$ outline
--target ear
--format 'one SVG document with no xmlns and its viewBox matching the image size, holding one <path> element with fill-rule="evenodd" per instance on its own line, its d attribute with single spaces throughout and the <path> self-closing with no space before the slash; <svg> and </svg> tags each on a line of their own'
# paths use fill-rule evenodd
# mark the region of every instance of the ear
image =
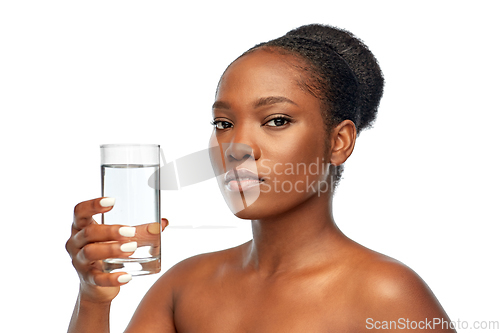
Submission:
<svg viewBox="0 0 500 333">
<path fill-rule="evenodd" d="M 355 143 L 357 134 L 355 124 L 350 120 L 344 120 L 333 129 L 330 136 L 330 163 L 334 165 L 339 166 L 344 163 L 351 154 L 354 148 Z"/>
</svg>

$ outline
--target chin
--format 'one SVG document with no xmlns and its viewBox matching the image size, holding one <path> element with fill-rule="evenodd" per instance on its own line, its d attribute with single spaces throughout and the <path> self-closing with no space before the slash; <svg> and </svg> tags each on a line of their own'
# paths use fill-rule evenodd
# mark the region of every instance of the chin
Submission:
<svg viewBox="0 0 500 333">
<path fill-rule="evenodd" d="M 262 217 L 258 215 L 258 213 L 249 208 L 245 209 L 244 209 L 235 213 L 233 212 L 235 216 L 239 218 L 239 219 L 248 220 L 256 220 Z"/>
<path fill-rule="evenodd" d="M 288 197 L 286 201 L 274 195 L 260 194 L 262 195 L 251 204 L 244 206 L 238 206 L 239 209 L 235 209 L 235 207 L 230 205 L 226 199 L 226 201 L 233 214 L 240 219 L 249 220 L 258 220 L 270 218 L 283 214 L 297 206 L 302 202 L 308 200 L 305 198 L 294 198 Z"/>
<path fill-rule="evenodd" d="M 243 191 L 229 191 L 223 184 L 220 188 L 227 205 L 233 214 L 238 217 L 244 219 L 251 219 L 251 217 L 245 217 L 251 212 L 255 212 L 257 211 L 254 206 L 257 206 L 257 200 L 260 196 L 260 192 L 259 187 L 255 187 L 251 189 Z"/>
<path fill-rule="evenodd" d="M 220 181 L 219 186 L 226 203 L 233 214 L 240 219 L 251 220 L 256 220 L 268 218 L 282 214 L 310 199 L 314 197 L 317 193 L 308 193 L 304 191 L 300 192 L 284 193 L 266 191 L 266 187 L 256 186 L 248 188 L 238 191 L 226 186 L 224 182 Z"/>
<path fill-rule="evenodd" d="M 259 203 L 258 201 L 250 206 L 236 212 L 233 211 L 233 214 L 237 217 L 244 220 L 258 220 L 266 218 L 273 216 L 277 214 L 277 213 L 273 208 L 272 213 L 271 213 L 267 211 L 269 207 L 263 207 Z"/>
</svg>

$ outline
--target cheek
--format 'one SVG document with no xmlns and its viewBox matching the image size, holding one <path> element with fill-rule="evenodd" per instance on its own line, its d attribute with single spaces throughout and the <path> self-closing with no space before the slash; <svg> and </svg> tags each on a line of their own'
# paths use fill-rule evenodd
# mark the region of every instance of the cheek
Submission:
<svg viewBox="0 0 500 333">
<path fill-rule="evenodd" d="M 324 136 L 318 135 L 317 131 L 314 135 L 311 131 L 303 131 L 302 134 L 296 132 L 285 140 L 283 140 L 281 145 L 274 145 L 272 150 L 268 151 L 267 158 L 263 165 L 267 180 L 265 189 L 267 192 L 284 193 L 296 193 L 302 195 L 309 193 L 316 193 L 320 187 L 325 187 L 329 172 L 329 164 L 325 154 L 325 145 Z"/>
<path fill-rule="evenodd" d="M 271 148 L 268 152 L 268 158 L 274 162 L 280 162 L 281 164 L 290 163 L 294 164 L 301 163 L 309 164 L 312 163 L 317 163 L 317 159 L 322 160 L 325 156 L 325 141 L 322 135 L 318 135 L 319 133 L 313 128 L 307 128 L 292 132 L 284 138 L 281 138 L 280 141 L 270 145 Z"/>
<path fill-rule="evenodd" d="M 211 136 L 209 142 L 209 153 L 211 162 L 215 175 L 219 175 L 224 173 L 225 171 L 225 162 L 223 157 L 223 153 L 219 144 L 216 136 L 215 131 L 214 131 Z"/>
<path fill-rule="evenodd" d="M 329 164 L 324 161 L 320 156 L 315 159 L 306 162 L 302 161 L 297 161 L 296 163 L 288 162 L 284 164 L 278 163 L 268 167 L 269 173 L 265 178 L 266 180 L 262 187 L 262 193 L 273 193 L 277 195 L 287 194 L 281 198 L 290 202 L 291 195 L 302 197 L 306 197 L 319 192 L 324 193 L 333 186 L 329 181 Z"/>
</svg>

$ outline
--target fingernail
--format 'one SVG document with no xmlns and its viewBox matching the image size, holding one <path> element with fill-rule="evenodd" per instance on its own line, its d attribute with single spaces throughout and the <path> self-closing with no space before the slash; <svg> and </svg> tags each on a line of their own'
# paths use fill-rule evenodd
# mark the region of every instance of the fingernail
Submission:
<svg viewBox="0 0 500 333">
<path fill-rule="evenodd" d="M 161 232 L 161 228 L 159 223 L 151 223 L 153 224 L 149 224 L 147 229 L 149 233 L 154 234 L 159 234 Z"/>
<path fill-rule="evenodd" d="M 120 250 L 123 252 L 134 252 L 137 248 L 137 242 L 131 242 L 123 244 L 120 246 Z"/>
<path fill-rule="evenodd" d="M 115 202 L 115 198 L 108 197 L 100 200 L 100 203 L 101 207 L 109 207 L 114 206 Z"/>
<path fill-rule="evenodd" d="M 129 282 L 132 278 L 133 277 L 129 274 L 124 274 L 126 275 L 122 275 L 118 277 L 118 282 L 123 283 Z"/>
<path fill-rule="evenodd" d="M 136 233 L 136 228 L 134 227 L 122 227 L 120 228 L 119 229 L 119 233 L 121 236 L 128 237 L 134 237 Z"/>
</svg>

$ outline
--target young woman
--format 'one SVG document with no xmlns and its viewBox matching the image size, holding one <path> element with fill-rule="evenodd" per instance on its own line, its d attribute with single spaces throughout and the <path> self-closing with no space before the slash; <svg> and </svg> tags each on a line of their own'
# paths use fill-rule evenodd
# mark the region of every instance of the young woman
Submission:
<svg viewBox="0 0 500 333">
<path fill-rule="evenodd" d="M 353 151 L 356 138 L 375 118 L 383 87 L 383 78 L 375 58 L 364 44 L 348 32 L 327 26 L 311 25 L 298 28 L 275 40 L 255 46 L 233 62 L 221 77 L 213 107 L 214 129 L 210 142 L 222 156 L 211 155 L 223 195 L 235 215 L 252 222 L 253 240 L 228 250 L 199 255 L 180 262 L 164 274 L 143 298 L 126 332 L 355 332 L 379 329 L 399 332 L 409 330 L 453 332 L 447 325 L 448 317 L 426 284 L 410 269 L 398 261 L 363 247 L 345 236 L 336 226 L 332 213 L 332 197 L 344 163 Z M 69 332 L 105 332 L 109 330 L 109 308 L 120 287 L 129 280 L 125 273 L 106 274 L 99 271 L 99 260 L 111 257 L 131 255 L 119 250 L 122 244 L 148 236 L 147 225 L 138 229 L 134 237 L 121 236 L 121 226 L 96 225 L 91 216 L 112 210 L 112 199 L 99 198 L 76 205 L 72 234 L 66 246 L 80 277 L 80 293 L 70 325 Z"/>
</svg>

